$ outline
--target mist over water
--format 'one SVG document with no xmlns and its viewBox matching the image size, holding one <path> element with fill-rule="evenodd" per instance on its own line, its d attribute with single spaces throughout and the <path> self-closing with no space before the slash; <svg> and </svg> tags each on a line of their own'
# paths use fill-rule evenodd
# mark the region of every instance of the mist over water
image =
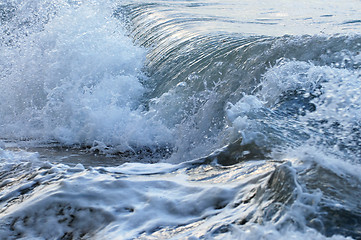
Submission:
<svg viewBox="0 0 361 240">
<path fill-rule="evenodd" d="M 7 239 L 328 239 L 361 239 L 360 180 L 361 68 L 360 2 L 286 1 L 267 3 L 256 1 L 117 1 L 9 1 L 0 3 L 0 215 L 0 239 Z"/>
</svg>

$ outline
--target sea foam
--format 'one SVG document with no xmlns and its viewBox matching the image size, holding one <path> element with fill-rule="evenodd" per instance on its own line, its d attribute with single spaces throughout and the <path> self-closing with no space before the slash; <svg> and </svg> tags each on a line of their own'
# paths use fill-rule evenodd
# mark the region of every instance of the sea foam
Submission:
<svg viewBox="0 0 361 240">
<path fill-rule="evenodd" d="M 62 3 L 53 3 L 57 8 L 53 16 L 48 19 L 39 19 L 29 27 L 27 34 L 21 34 L 12 45 L 1 45 L 1 53 L 3 73 L 1 77 L 2 85 L 0 92 L 0 120 L 2 137 L 9 139 L 37 139 L 41 141 L 57 141 L 63 144 L 70 145 L 76 144 L 88 146 L 113 146 L 113 151 L 124 151 L 143 146 L 156 147 L 170 142 L 170 131 L 159 121 L 145 115 L 143 106 L 140 101 L 147 90 L 140 81 L 147 81 L 141 70 L 145 56 L 145 50 L 135 46 L 127 36 L 118 19 L 114 19 L 111 6 L 92 1 L 75 7 Z M 13 14 L 22 14 L 19 9 Z M 52 14 L 46 12 L 40 14 Z"/>
</svg>

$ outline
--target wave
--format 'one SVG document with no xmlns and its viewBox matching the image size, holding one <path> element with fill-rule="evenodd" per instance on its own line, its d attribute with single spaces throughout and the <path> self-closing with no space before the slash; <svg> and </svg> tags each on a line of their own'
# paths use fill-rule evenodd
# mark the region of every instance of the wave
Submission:
<svg viewBox="0 0 361 240">
<path fill-rule="evenodd" d="M 80 164 L 73 166 L 61 164 L 53 164 L 40 158 L 37 153 L 15 152 L 1 150 L 1 193 L 0 198 L 2 206 L 0 236 L 10 239 L 22 237 L 41 237 L 45 239 L 66 239 L 89 238 L 117 239 L 150 238 L 179 239 L 199 237 L 217 239 L 241 239 L 245 237 L 256 239 L 261 236 L 271 239 L 277 239 L 282 236 L 296 239 L 302 236 L 320 239 L 350 239 L 341 236 L 351 236 L 357 239 L 360 214 L 358 207 L 359 178 L 355 178 L 352 174 L 338 170 L 334 171 L 316 164 L 322 157 L 318 156 L 316 161 L 312 160 L 312 155 L 305 153 L 300 166 L 295 160 L 280 162 L 267 160 L 247 161 L 226 168 L 216 164 L 206 164 L 205 160 L 191 161 L 176 165 L 164 163 L 153 164 L 129 163 L 118 166 L 85 168 Z M 296 156 L 300 158 L 300 150 Z M 346 193 L 348 201 L 344 201 Z"/>
<path fill-rule="evenodd" d="M 69 6 L 60 8 L 52 18 L 46 21 L 42 20 L 37 23 L 37 27 L 29 26 L 28 34 L 21 34 L 21 38 L 9 46 L 5 44 L 2 48 L 3 70 L 1 96 L 1 115 L 2 137 L 9 140 L 26 139 L 37 139 L 41 141 L 56 141 L 66 145 L 73 145 L 100 146 L 100 142 L 107 145 L 112 145 L 118 151 L 128 150 L 138 145 L 149 146 L 168 143 L 170 138 L 170 131 L 160 123 L 144 115 L 140 101 L 142 97 L 147 90 L 141 82 L 142 75 L 141 70 L 145 54 L 143 49 L 134 46 L 131 40 L 125 36 L 119 22 L 111 17 L 112 12 L 98 4 L 90 3 L 75 7 Z M 13 14 L 22 13 L 21 8 Z M 27 17 L 20 14 L 17 18 Z M 47 11 L 39 13 L 47 15 Z"/>
<path fill-rule="evenodd" d="M 355 34 L 286 35 L 280 36 L 243 34 L 233 31 L 221 31 L 210 27 L 222 23 L 233 27 L 239 23 L 228 18 L 176 14 L 176 9 L 168 9 L 161 3 L 130 4 L 119 1 L 49 1 L 40 3 L 31 1 L 17 5 L 14 0 L 0 4 L 1 24 L 0 63 L 2 87 L 0 91 L 0 191 L 1 217 L 0 236 L 11 238 L 40 237 L 54 239 L 101 238 L 107 239 L 126 238 L 222 239 L 263 238 L 360 238 L 361 212 L 358 202 L 361 147 L 360 138 L 361 35 Z M 201 6 L 184 3 L 181 7 L 196 8 Z M 201 22 L 208 26 L 203 29 L 196 25 Z M 200 4 L 212 8 L 213 4 Z"/>
<path fill-rule="evenodd" d="M 311 138 L 323 138 L 317 142 L 326 142 L 358 154 L 357 133 L 350 133 L 359 126 L 359 99 L 356 93 L 360 81 L 359 74 L 360 59 L 358 35 L 320 36 L 247 37 L 234 34 L 191 32 L 179 21 L 149 21 L 151 15 L 141 7 L 128 6 L 117 9 L 117 4 L 101 6 L 93 2 L 73 5 L 64 3 L 52 4 L 40 5 L 48 11 L 38 12 L 38 17 L 24 28 L 23 23 L 28 19 L 20 7 L 5 11 L 10 15 L 4 18 L 3 32 L 12 25 L 21 26 L 20 37 L 11 36 L 12 44 L 2 44 L 2 62 L 1 122 L 3 139 L 13 140 L 26 139 L 36 139 L 43 142 L 55 141 L 67 146 L 78 145 L 106 152 L 116 152 L 137 151 L 143 147 L 155 152 L 160 148 L 172 153 L 177 161 L 204 156 L 221 147 L 242 138 L 245 145 L 254 142 L 266 150 L 277 145 L 297 145 Z M 149 50 L 134 45 L 119 21 L 120 16 L 134 31 L 130 34 L 141 45 L 146 46 Z M 346 141 L 329 140 L 328 136 L 336 133 Z M 314 132 L 324 128 L 323 136 Z M 344 92 L 348 92 L 353 96 L 346 97 Z"/>
</svg>

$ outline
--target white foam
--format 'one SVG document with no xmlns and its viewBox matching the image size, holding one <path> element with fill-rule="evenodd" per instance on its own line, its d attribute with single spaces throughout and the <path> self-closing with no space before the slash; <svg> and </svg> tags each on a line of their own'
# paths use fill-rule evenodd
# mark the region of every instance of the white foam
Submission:
<svg viewBox="0 0 361 240">
<path fill-rule="evenodd" d="M 262 113 L 265 108 L 264 103 L 255 96 L 251 95 L 244 95 L 242 99 L 235 104 L 228 103 L 227 109 L 226 110 L 228 119 L 231 121 L 232 125 L 231 131 L 237 131 L 242 137 L 242 144 L 248 144 L 254 141 L 258 146 L 265 145 L 266 137 L 262 132 L 257 120 L 255 120 L 253 116 L 258 115 L 258 111 L 262 116 Z"/>
<path fill-rule="evenodd" d="M 266 102 L 268 106 L 272 106 L 279 100 L 280 96 L 288 91 L 304 91 L 304 96 L 307 97 L 311 94 L 318 96 L 312 101 L 316 106 L 316 111 L 312 112 L 308 112 L 305 120 L 312 118 L 320 120 L 325 119 L 332 121 L 339 121 L 341 124 L 360 121 L 361 115 L 361 98 L 359 93 L 361 90 L 361 85 L 360 70 L 351 68 L 338 68 L 339 64 L 333 64 L 336 66 L 317 66 L 309 62 L 297 61 L 281 61 L 277 65 L 270 69 L 265 73 L 261 84 L 262 88 L 257 94 L 258 97 Z M 344 56 L 343 52 L 339 53 L 343 58 L 342 62 L 350 56 Z M 353 62 L 357 62 L 359 57 L 358 55 L 354 57 Z"/>
<path fill-rule="evenodd" d="M 19 236 L 29 239 L 55 239 L 70 234 L 74 238 L 85 237 L 97 239 L 131 239 L 135 238 L 200 239 L 206 238 L 217 239 L 255 239 L 264 238 L 271 239 L 299 238 L 328 239 L 315 230 L 304 225 L 306 214 L 316 211 L 321 196 L 321 192 L 307 193 L 295 181 L 297 177 L 295 170 L 290 163 L 284 167 L 290 170 L 291 176 L 285 180 L 291 183 L 290 194 L 296 198 L 293 203 L 282 207 L 285 211 L 281 218 L 274 216 L 274 221 L 259 223 L 252 221 L 259 217 L 263 218 L 273 199 L 267 199 L 267 193 L 269 177 L 266 173 L 273 170 L 273 163 L 261 162 L 246 162 L 237 167 L 221 170 L 217 167 L 203 166 L 189 170 L 179 165 L 160 163 L 151 164 L 131 163 L 110 167 L 85 168 L 80 164 L 73 167 L 61 164 L 41 163 L 37 153 L 1 151 L 1 160 L 8 163 L 15 162 L 19 164 L 14 174 L 21 168 L 19 174 L 31 177 L 9 179 L 17 184 L 9 184 L 6 191 L 1 192 L 1 199 L 12 199 L 18 196 L 24 196 L 21 201 L 11 201 L 1 214 L 3 223 L 0 227 L 0 238 L 8 238 Z M 244 219 L 249 213 L 252 220 L 243 225 L 234 224 L 237 220 Z M 23 168 L 29 163 L 38 163 L 30 168 Z M 227 231 L 217 231 L 221 226 L 226 226 Z M 329 239 L 348 239 L 340 236 L 334 236 Z M 260 197 L 254 197 L 255 191 L 260 191 Z M 242 201 L 249 197 L 248 203 Z M 293 190 L 293 182 L 297 185 Z M 5 170 L 2 166 L 1 171 Z"/>
<path fill-rule="evenodd" d="M 38 153 L 34 153 L 23 151 L 13 151 L 0 149 L 0 163 L 1 171 L 6 171 L 11 169 L 10 166 L 13 166 L 17 164 L 30 164 L 39 163 L 39 158 L 38 160 L 39 155 Z"/>
<path fill-rule="evenodd" d="M 18 234 L 31 238 L 40 236 L 42 240 L 62 237 L 66 233 L 71 232 L 75 238 L 108 225 L 96 238 L 108 239 L 114 237 L 119 237 L 125 239 L 137 237 L 143 232 L 150 232 L 159 227 L 174 227 L 185 223 L 199 220 L 204 216 L 219 211 L 214 208 L 218 203 L 229 201 L 235 191 L 232 187 L 210 184 L 201 185 L 187 181 L 183 174 L 143 175 L 146 165 L 128 164 L 123 166 L 108 168 L 102 168 L 87 170 L 80 165 L 73 167 L 55 165 L 51 166 L 59 171 L 43 171 L 37 168 L 35 177 L 22 184 L 22 188 L 27 188 L 36 183 L 41 183 L 42 186 L 24 200 L 14 205 L 7 207 L 2 216 L 4 223 L 0 229 L 0 237 L 10 237 Z M 155 164 L 147 167 L 159 167 L 164 170 L 170 167 L 163 164 Z M 16 186 L 14 192 L 21 192 Z M 130 171 L 130 176 L 123 173 Z"/>
<path fill-rule="evenodd" d="M 329 149 L 320 146 L 309 145 L 306 143 L 298 148 L 290 149 L 281 156 L 277 156 L 277 158 L 281 157 L 282 159 L 293 162 L 297 166 L 304 168 L 310 167 L 309 163 L 310 164 L 316 163 L 342 177 L 345 175 L 349 175 L 361 181 L 360 173 L 361 169 L 361 165 L 359 163 L 347 161 L 346 159 L 338 155 L 332 154 L 334 153 L 327 150 Z"/>
<path fill-rule="evenodd" d="M 39 23 L 43 28 L 28 29 L 30 36 L 22 36 L 23 40 L 19 40 L 14 47 L 2 46 L 2 57 L 7 63 L 2 65 L 6 74 L 1 76 L 2 86 L 0 93 L 0 120 L 2 137 L 10 139 L 29 138 L 47 141 L 55 140 L 65 144 L 83 144 L 92 146 L 95 141 L 114 146 L 115 151 L 124 151 L 139 146 L 159 146 L 171 142 L 170 131 L 158 120 L 153 120 L 150 116 L 146 116 L 140 102 L 147 89 L 140 83 L 141 70 L 146 52 L 139 47 L 135 47 L 130 38 L 126 37 L 119 20 L 112 17 L 111 2 L 89 2 L 79 3 L 77 7 L 59 4 L 56 14 L 47 22 Z M 48 14 L 44 12 L 39 14 Z"/>
<path fill-rule="evenodd" d="M 341 67 L 336 64 L 329 66 L 318 66 L 309 62 L 282 59 L 274 66 L 268 69 L 262 77 L 258 92 L 251 96 L 246 94 L 235 104 L 228 103 L 227 116 L 231 123 L 234 131 L 238 131 L 244 139 L 244 143 L 255 142 L 262 145 L 275 143 L 286 137 L 288 143 L 300 141 L 306 141 L 308 136 L 310 144 L 326 144 L 332 137 L 334 144 L 329 150 L 338 151 L 334 146 L 345 145 L 347 154 L 353 158 L 361 152 L 357 133 L 361 120 L 361 87 L 360 69 Z M 304 113 L 297 116 L 292 116 L 283 110 L 288 108 L 299 108 Z M 353 58 L 349 61 L 356 63 L 359 56 L 349 56 L 341 53 L 339 57 L 341 62 L 345 61 L 344 58 Z M 302 103 L 309 107 L 313 103 L 315 110 L 302 110 Z M 283 99 L 287 94 L 291 94 L 289 98 Z M 277 104 L 281 104 L 281 109 L 277 109 Z M 294 144 L 299 146 L 302 142 Z M 289 99 L 291 103 L 287 106 Z"/>
<path fill-rule="evenodd" d="M 347 240 L 345 239 L 351 240 L 351 237 L 346 237 L 338 235 L 335 235 L 331 237 L 327 237 L 321 234 L 315 230 L 311 228 L 309 228 L 304 231 L 297 231 L 290 229 L 286 229 L 279 231 L 273 224 L 259 225 L 254 224 L 245 228 L 233 228 L 231 232 L 227 233 L 213 239 L 225 239 L 229 240 L 236 239 L 259 240 L 257 239 L 278 240 L 287 240 L 310 239 L 316 239 L 323 240 L 321 239 L 340 240 Z"/>
</svg>

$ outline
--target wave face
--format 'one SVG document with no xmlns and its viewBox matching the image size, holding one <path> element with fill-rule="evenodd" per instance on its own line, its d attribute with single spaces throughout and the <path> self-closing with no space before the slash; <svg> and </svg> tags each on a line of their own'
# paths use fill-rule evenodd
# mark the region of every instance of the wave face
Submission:
<svg viewBox="0 0 361 240">
<path fill-rule="evenodd" d="M 148 1 L 119 1 L 115 0 L 87 1 L 20 1 L 11 0 L 0 3 L 0 160 L 0 239 L 301 239 L 361 239 L 361 208 L 359 203 L 361 159 L 361 63 L 360 4 L 331 2 L 326 6 L 321 3 L 261 3 L 257 1 Z"/>
</svg>

